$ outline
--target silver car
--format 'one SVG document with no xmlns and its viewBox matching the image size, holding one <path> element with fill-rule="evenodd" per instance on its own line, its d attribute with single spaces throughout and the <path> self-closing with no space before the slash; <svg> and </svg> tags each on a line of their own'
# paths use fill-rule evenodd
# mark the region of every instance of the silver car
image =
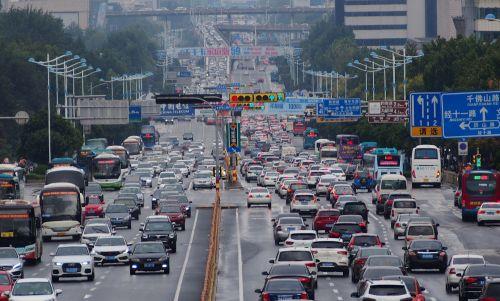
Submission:
<svg viewBox="0 0 500 301">
<path fill-rule="evenodd" d="M 279 245 L 279 243 L 285 241 L 288 237 L 290 231 L 299 230 L 305 230 L 307 225 L 305 225 L 303 219 L 300 217 L 283 217 L 278 220 L 274 229 L 274 237 L 275 245 Z"/>
<path fill-rule="evenodd" d="M 14 247 L 2 247 L 0 250 L 0 269 L 4 271 L 8 271 L 13 279 L 16 280 L 24 277 L 24 262 L 21 258 Z"/>
<path fill-rule="evenodd" d="M 88 281 L 93 281 L 95 277 L 94 270 L 94 261 L 90 254 L 86 245 L 82 244 L 64 244 L 58 246 L 55 254 L 50 254 L 53 256 L 52 263 L 52 269 L 51 274 L 53 283 L 59 281 L 60 277 L 86 277 Z"/>
<path fill-rule="evenodd" d="M 393 232 L 393 236 L 395 240 L 398 240 L 400 236 L 404 236 L 406 231 L 406 227 L 409 220 L 414 217 L 418 217 L 420 215 L 416 214 L 399 214 L 394 224 Z"/>
</svg>

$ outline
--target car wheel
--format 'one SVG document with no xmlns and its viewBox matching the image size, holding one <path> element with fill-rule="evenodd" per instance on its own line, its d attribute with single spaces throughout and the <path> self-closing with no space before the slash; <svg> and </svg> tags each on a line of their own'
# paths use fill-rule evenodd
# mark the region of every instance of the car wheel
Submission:
<svg viewBox="0 0 500 301">
<path fill-rule="evenodd" d="M 45 236 L 42 237 L 43 242 L 47 242 L 51 241 L 51 237 Z"/>
<path fill-rule="evenodd" d="M 196 190 L 196 186 L 193 185 L 192 189 L 195 190 Z"/>
<path fill-rule="evenodd" d="M 73 240 L 78 241 L 80 240 L 81 236 L 82 235 L 73 235 L 72 238 Z"/>
<path fill-rule="evenodd" d="M 131 221 L 130 221 L 127 226 L 128 229 L 131 229 Z"/>
<path fill-rule="evenodd" d="M 251 204 L 249 203 L 247 203 L 247 208 L 250 208 L 251 206 Z"/>
<path fill-rule="evenodd" d="M 184 223 L 181 227 L 181 230 L 185 231 L 186 229 L 186 227 Z"/>
<path fill-rule="evenodd" d="M 351 273 L 351 281 L 352 283 L 356 283 L 355 278 L 355 277 L 354 273 Z"/>
<path fill-rule="evenodd" d="M 483 226 L 484 224 L 484 222 L 483 221 L 479 221 L 478 219 L 477 224 L 479 226 Z"/>
<path fill-rule="evenodd" d="M 59 281 L 59 277 L 55 276 L 52 276 L 51 279 L 53 283 L 58 282 Z"/>
<path fill-rule="evenodd" d="M 445 286 L 445 289 L 447 294 L 451 294 L 452 293 L 452 289 L 451 285 L 447 283 Z"/>
<path fill-rule="evenodd" d="M 131 276 L 132 275 L 135 275 L 136 271 L 130 268 L 129 272 Z"/>
<path fill-rule="evenodd" d="M 176 253 L 176 245 L 174 245 L 171 250 L 172 250 L 172 253 Z"/>
<path fill-rule="evenodd" d="M 343 272 L 343 277 L 348 277 L 349 275 L 349 270 L 348 269 L 344 271 Z"/>
<path fill-rule="evenodd" d="M 270 209 L 271 209 L 272 206 L 270 202 L 268 205 L 269 210 Z"/>
<path fill-rule="evenodd" d="M 168 265 L 166 269 L 165 268 L 163 272 L 165 273 L 163 274 L 169 274 L 170 272 L 170 268 Z"/>
<path fill-rule="evenodd" d="M 441 266 L 439 270 L 440 273 L 445 273 L 446 269 L 446 266 Z"/>
<path fill-rule="evenodd" d="M 394 240 L 398 240 L 399 238 L 399 237 L 395 232 L 393 235 Z"/>
<path fill-rule="evenodd" d="M 95 275 L 93 272 L 90 276 L 87 276 L 87 280 L 90 281 L 94 281 Z"/>
<path fill-rule="evenodd" d="M 391 229 L 394 229 L 395 222 L 393 221 L 391 221 Z"/>
</svg>

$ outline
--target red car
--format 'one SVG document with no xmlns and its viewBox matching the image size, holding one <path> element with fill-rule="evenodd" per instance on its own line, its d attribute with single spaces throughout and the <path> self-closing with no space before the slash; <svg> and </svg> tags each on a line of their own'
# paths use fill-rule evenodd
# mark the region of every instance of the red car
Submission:
<svg viewBox="0 0 500 301">
<path fill-rule="evenodd" d="M 11 292 L 14 284 L 14 282 L 10 275 L 8 271 L 0 271 L 0 301 L 6 301 L 10 300 L 8 296 L 4 295 L 4 292 L 8 291 Z"/>
<path fill-rule="evenodd" d="M 104 207 L 105 203 L 103 199 L 102 201 L 98 196 L 93 195 L 88 197 L 88 200 L 83 212 L 84 219 L 86 219 L 90 217 L 100 217 L 100 218 L 104 217 Z"/>
<path fill-rule="evenodd" d="M 355 253 L 359 247 L 383 247 L 385 244 L 380 239 L 377 234 L 357 233 L 352 235 L 351 239 L 347 247 L 348 252 L 352 253 L 351 254 L 351 255 L 355 255 Z"/>
<path fill-rule="evenodd" d="M 337 184 L 333 183 L 328 189 L 327 196 L 327 201 L 331 202 L 332 206 L 335 205 L 335 204 L 337 200 L 340 195 L 354 195 L 356 194 L 352 188 L 349 184 Z"/>
<path fill-rule="evenodd" d="M 169 205 L 167 206 L 161 206 L 157 208 L 156 213 L 157 215 L 161 215 L 168 216 L 173 224 L 174 222 L 176 226 L 182 230 L 185 230 L 185 223 L 186 217 L 181 207 L 182 206 Z"/>
<path fill-rule="evenodd" d="M 340 215 L 340 211 L 336 209 L 320 209 L 316 214 L 313 220 L 313 224 L 312 226 L 313 230 L 320 231 L 324 231 L 328 233 L 337 221 Z"/>
</svg>

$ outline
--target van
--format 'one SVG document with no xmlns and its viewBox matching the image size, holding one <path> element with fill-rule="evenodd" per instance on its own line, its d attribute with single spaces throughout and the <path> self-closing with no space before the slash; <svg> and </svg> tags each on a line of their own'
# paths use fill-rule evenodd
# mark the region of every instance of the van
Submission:
<svg viewBox="0 0 500 301">
<path fill-rule="evenodd" d="M 415 223 L 409 222 L 406 228 L 405 235 L 405 244 L 408 245 L 412 240 L 429 239 L 437 239 L 436 233 L 434 227 L 431 223 L 421 223 L 419 222 Z"/>
<path fill-rule="evenodd" d="M 379 214 L 383 213 L 385 202 L 390 194 L 396 191 L 402 193 L 408 192 L 408 187 L 406 179 L 403 175 L 393 174 L 385 174 L 380 178 L 380 182 L 376 186 L 372 195 L 372 203 L 376 205 L 376 213 Z"/>
<path fill-rule="evenodd" d="M 281 152 L 281 158 L 285 158 L 287 156 L 296 156 L 297 152 L 296 153 L 296 148 L 293 146 L 283 146 Z"/>
<path fill-rule="evenodd" d="M 419 208 L 417 205 L 416 200 L 412 199 L 394 199 L 393 203 L 390 216 L 391 222 L 391 228 L 393 228 L 399 214 L 418 214 L 419 212 Z"/>
</svg>

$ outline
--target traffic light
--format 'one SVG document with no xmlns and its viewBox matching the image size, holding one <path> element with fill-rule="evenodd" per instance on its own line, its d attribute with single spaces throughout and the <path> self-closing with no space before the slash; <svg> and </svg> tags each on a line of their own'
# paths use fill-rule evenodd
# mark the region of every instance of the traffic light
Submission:
<svg viewBox="0 0 500 301">
<path fill-rule="evenodd" d="M 482 163 L 481 160 L 481 154 L 477 154 L 475 155 L 476 157 L 476 163 L 475 163 L 477 168 L 481 168 Z"/>
<path fill-rule="evenodd" d="M 285 99 L 285 93 L 281 92 L 277 92 L 279 93 L 276 93 L 277 97 L 277 101 L 284 101 Z"/>
<path fill-rule="evenodd" d="M 277 102 L 278 100 L 276 93 L 268 92 L 270 93 L 255 93 L 254 96 L 254 101 L 259 102 Z"/>
<path fill-rule="evenodd" d="M 236 94 L 231 93 L 230 95 L 229 93 L 229 99 L 230 103 L 235 104 L 241 104 L 250 103 L 254 102 L 254 95 L 250 93 Z"/>
</svg>

